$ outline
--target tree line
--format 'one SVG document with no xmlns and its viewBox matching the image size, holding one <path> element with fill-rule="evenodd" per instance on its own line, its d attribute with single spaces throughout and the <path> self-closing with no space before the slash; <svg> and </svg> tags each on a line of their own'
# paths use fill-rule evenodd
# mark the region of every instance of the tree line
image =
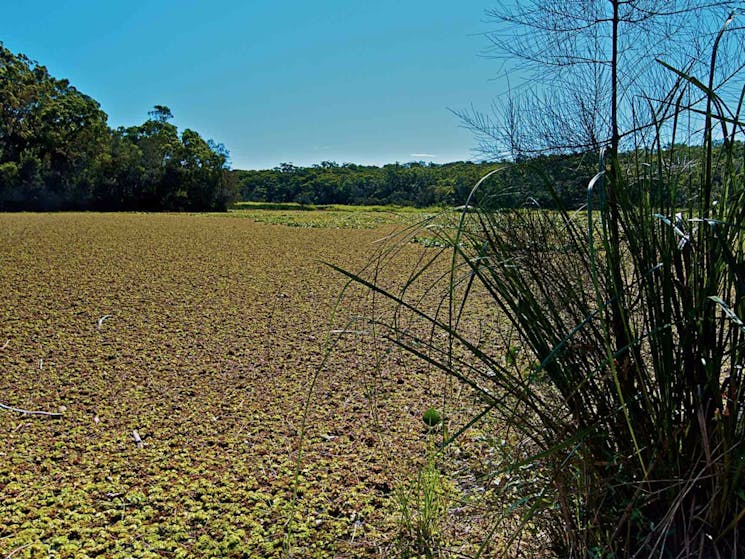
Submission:
<svg viewBox="0 0 745 559">
<path fill-rule="evenodd" d="M 138 126 L 110 128 L 107 123 L 107 116 L 96 100 L 80 92 L 65 79 L 56 79 L 41 65 L 22 54 L 14 54 L 0 42 L 0 210 L 162 210 L 177 211 L 224 210 L 234 196 L 234 186 L 228 168 L 229 155 L 224 146 L 205 140 L 195 131 L 186 128 L 181 134 L 170 121 L 174 117 L 166 106 L 157 105 L 144 123 Z"/>
<path fill-rule="evenodd" d="M 240 199 L 247 201 L 276 202 L 296 202 L 302 204 L 407 205 L 420 207 L 436 205 L 460 205 L 465 203 L 471 191 L 478 181 L 492 170 L 499 169 L 480 189 L 480 198 L 488 197 L 499 207 L 532 206 L 553 208 L 560 204 L 566 207 L 575 207 L 583 203 L 588 180 L 593 176 L 597 167 L 597 155 L 578 153 L 535 157 L 512 165 L 505 162 L 493 163 L 458 162 L 443 164 L 417 162 L 388 164 L 381 167 L 346 163 L 341 165 L 328 161 L 309 167 L 298 167 L 286 162 L 272 170 L 234 171 Z"/>
<path fill-rule="evenodd" d="M 420 207 L 443 203 L 451 203 L 466 196 L 480 176 L 495 165 L 461 162 L 442 165 L 428 164 L 418 162 L 389 164 L 380 167 L 325 161 L 309 167 L 296 166 L 290 163 L 284 163 L 274 169 L 253 171 L 235 171 L 240 199 L 247 201 L 278 202 L 297 202 L 303 204 L 412 205 Z"/>
<path fill-rule="evenodd" d="M 596 150 L 533 155 L 513 162 L 395 163 L 379 167 L 326 161 L 306 168 L 288 163 L 266 170 L 229 170 L 229 154 L 223 145 L 204 139 L 194 130 L 177 131 L 170 108 L 157 104 L 141 125 L 111 129 L 107 123 L 107 116 L 96 100 L 80 92 L 66 80 L 53 78 L 44 67 L 22 54 L 14 54 L 0 43 L 0 211 L 38 210 L 173 211 L 225 210 L 233 200 L 311 204 L 396 205 L 427 206 L 464 204 L 475 184 L 491 170 L 500 169 L 479 189 L 480 202 L 502 207 L 579 208 L 585 201 L 587 184 L 598 168 Z M 677 153 L 689 152 L 696 147 L 677 146 Z M 686 185 L 680 185 L 679 195 L 685 197 Z"/>
</svg>

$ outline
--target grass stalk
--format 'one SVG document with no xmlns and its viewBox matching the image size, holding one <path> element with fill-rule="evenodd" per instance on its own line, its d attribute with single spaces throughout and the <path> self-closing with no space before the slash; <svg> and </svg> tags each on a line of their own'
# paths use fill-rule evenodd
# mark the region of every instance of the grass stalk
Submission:
<svg viewBox="0 0 745 559">
<path fill-rule="evenodd" d="M 514 473 L 531 466 L 521 482 L 526 491 L 514 499 L 515 532 L 505 539 L 514 543 L 528 529 L 559 557 L 745 557 L 745 541 L 738 530 L 745 513 L 745 377 L 745 188 L 741 115 L 745 87 L 732 111 L 718 94 L 714 82 L 717 47 L 725 28 L 713 44 L 712 69 L 705 83 L 665 63 L 678 82 L 657 109 L 650 104 L 655 137 L 638 137 L 632 149 L 606 162 L 601 153 L 598 175 L 589 179 L 586 209 L 578 212 L 499 207 L 500 189 L 511 192 L 516 187 L 492 173 L 477 185 L 454 224 L 451 213 L 438 230 L 435 256 L 422 258 L 406 284 L 398 291 L 382 286 L 379 277 L 334 268 L 375 295 L 379 309 L 370 317 L 379 335 L 465 386 L 487 405 L 443 444 L 450 445 L 484 418 L 510 427 L 525 445 L 505 467 Z M 703 125 L 701 145 L 676 146 L 677 136 L 696 123 Z M 491 336 L 474 336 L 476 319 L 491 321 Z M 430 305 L 421 293 L 440 293 L 440 302 Z M 396 310 L 386 315 L 381 302 L 386 301 Z M 704 107 L 685 103 L 686 99 L 700 99 Z"/>
</svg>

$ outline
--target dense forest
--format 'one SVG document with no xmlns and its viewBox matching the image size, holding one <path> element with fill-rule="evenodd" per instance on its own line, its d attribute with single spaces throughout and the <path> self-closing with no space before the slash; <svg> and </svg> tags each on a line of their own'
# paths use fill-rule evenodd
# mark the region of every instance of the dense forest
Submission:
<svg viewBox="0 0 745 559">
<path fill-rule="evenodd" d="M 238 184 L 240 199 L 248 201 L 279 202 L 297 202 L 303 204 L 390 204 L 420 206 L 443 205 L 460 205 L 464 203 L 475 184 L 491 170 L 500 169 L 483 187 L 482 194 L 490 197 L 496 206 L 509 207 L 528 205 L 551 208 L 559 204 L 573 208 L 584 202 L 587 183 L 597 170 L 596 155 L 576 155 L 542 156 L 517 164 L 460 162 L 440 164 L 418 162 L 389 164 L 382 167 L 326 162 L 310 167 L 298 167 L 291 164 L 284 164 L 272 170 L 250 171 L 234 171 Z"/>
<path fill-rule="evenodd" d="M 532 203 L 551 208 L 559 200 L 571 206 L 581 201 L 588 172 L 592 175 L 593 158 L 580 155 L 538 158 L 517 166 L 491 163 L 460 162 L 443 164 L 417 162 L 389 164 L 381 167 L 325 162 L 307 168 L 284 163 L 272 170 L 228 170 L 229 155 L 224 146 L 206 140 L 189 128 L 179 134 L 169 107 L 157 105 L 141 125 L 112 129 L 107 125 L 107 116 L 97 101 L 79 91 L 66 80 L 52 77 L 46 68 L 22 54 L 14 54 L 0 43 L 0 210 L 148 210 L 183 211 L 224 210 L 234 200 L 312 204 L 395 204 L 419 206 L 462 204 L 477 181 L 494 168 L 505 167 L 488 184 L 502 206 Z M 537 165 L 542 170 L 538 175 L 528 170 Z M 545 188 L 549 181 L 556 194 Z"/>
<path fill-rule="evenodd" d="M 224 147 L 205 140 L 195 131 L 187 129 L 179 134 L 167 106 L 156 106 L 142 125 L 112 129 L 107 124 L 107 116 L 97 101 L 79 91 L 66 80 L 53 78 L 45 68 L 22 54 L 15 55 L 0 43 L 0 210 L 55 210 L 78 209 L 116 210 L 223 210 L 234 196 L 232 177 L 228 171 L 228 154 Z"/>
<path fill-rule="evenodd" d="M 500 207 L 579 207 L 586 199 L 586 185 L 597 169 L 597 155 L 586 153 L 537 156 L 517 163 L 458 162 L 443 164 L 416 162 L 390 164 L 379 167 L 326 161 L 306 168 L 287 163 L 270 170 L 228 170 L 229 155 L 224 146 L 202 138 L 197 132 L 186 128 L 179 134 L 169 107 L 156 105 L 141 125 L 111 129 L 98 102 L 79 91 L 66 80 L 53 78 L 44 67 L 21 54 L 13 54 L 0 43 L 0 211 L 37 210 L 95 210 L 194 211 L 225 210 L 233 200 L 310 204 L 399 205 L 423 206 L 464 204 L 473 186 L 491 170 L 500 169 L 480 189 L 480 202 Z M 685 150 L 698 149 L 680 146 L 681 166 L 685 166 Z M 686 186 L 681 184 L 680 195 L 685 197 Z"/>
<path fill-rule="evenodd" d="M 300 167 L 285 163 L 272 170 L 248 171 L 236 171 L 240 198 L 247 201 L 282 202 L 298 202 L 302 204 L 393 204 L 423 206 L 445 203 L 452 203 L 467 196 L 470 190 L 482 175 L 492 169 L 495 165 L 461 162 L 442 165 L 419 163 L 389 164 L 382 167 L 360 165 L 349 163 L 340 164 L 326 161 L 311 167 Z"/>
<path fill-rule="evenodd" d="M 539 155 L 516 162 L 479 163 L 461 162 L 442 164 L 418 162 L 389 164 L 382 167 L 326 162 L 309 167 L 300 167 L 285 163 L 274 169 L 253 171 L 233 170 L 240 200 L 267 202 L 296 202 L 301 204 L 408 205 L 419 207 L 437 205 L 459 206 L 465 203 L 475 184 L 492 170 L 499 169 L 479 189 L 477 200 L 480 205 L 503 208 L 518 207 L 577 209 L 586 203 L 588 183 L 598 171 L 598 155 L 593 153 Z M 648 161 L 657 161 L 667 167 L 667 173 L 675 172 L 678 180 L 673 186 L 677 202 L 683 204 L 691 195 L 691 185 L 699 177 L 701 170 L 695 163 L 703 155 L 701 146 L 676 144 L 656 148 L 656 152 L 643 155 Z M 645 180 L 644 173 L 651 173 L 651 167 L 637 168 L 629 164 L 629 175 L 625 178 L 631 189 Z M 726 144 L 719 140 L 713 147 L 713 156 L 721 158 Z M 635 161 L 640 154 L 630 151 L 620 153 L 621 161 Z M 736 142 L 732 151 L 743 156 L 745 147 L 741 142 Z M 720 177 L 713 176 L 716 191 L 721 181 Z M 743 165 L 740 159 L 732 162 L 738 169 Z"/>
</svg>

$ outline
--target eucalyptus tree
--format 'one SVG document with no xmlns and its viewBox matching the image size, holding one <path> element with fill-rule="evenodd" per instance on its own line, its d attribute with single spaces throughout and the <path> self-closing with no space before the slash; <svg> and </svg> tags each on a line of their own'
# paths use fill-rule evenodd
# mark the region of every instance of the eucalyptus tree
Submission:
<svg viewBox="0 0 745 559">
<path fill-rule="evenodd" d="M 648 129 L 657 140 L 664 136 L 664 114 L 674 102 L 669 96 L 681 76 L 665 68 L 661 62 L 681 69 L 720 90 L 727 87 L 743 66 L 743 43 L 731 20 L 742 2 L 687 0 L 513 0 L 487 12 L 495 28 L 488 35 L 491 44 L 490 53 L 502 63 L 501 71 L 520 74 L 523 81 L 503 99 L 495 103 L 492 115 L 464 111 L 461 116 L 478 137 L 481 150 L 487 155 L 518 160 L 541 153 L 603 153 L 603 177 L 609 212 L 607 225 L 610 238 L 609 250 L 618 251 L 620 230 L 617 202 L 621 180 L 618 159 L 620 150 L 640 145 Z M 622 269 L 609 269 L 612 285 L 611 317 L 617 349 L 629 345 L 629 335 L 623 321 L 624 296 Z M 709 53 L 715 44 L 719 54 L 716 65 Z M 676 102 L 694 104 L 697 99 L 679 97 Z"/>
<path fill-rule="evenodd" d="M 469 283 L 459 277 L 461 261 L 469 280 L 486 288 L 506 325 L 505 339 L 516 340 L 526 359 L 516 367 L 503 367 L 499 347 L 472 346 L 473 360 L 451 367 L 452 352 L 442 351 L 447 359 L 429 361 L 457 376 L 466 369 L 480 382 L 491 383 L 490 405 L 534 454 L 517 456 L 511 474 L 532 462 L 542 474 L 541 491 L 535 491 L 536 477 L 524 479 L 524 502 L 531 503 L 520 526 L 536 521 L 563 557 L 743 557 L 741 485 L 745 472 L 742 444 L 745 431 L 745 348 L 742 325 L 745 314 L 742 142 L 745 95 L 740 72 L 744 64 L 740 3 L 678 0 L 516 0 L 490 12 L 496 27 L 490 42 L 505 71 L 521 71 L 524 79 L 487 115 L 471 112 L 462 115 L 492 157 L 520 159 L 543 154 L 580 152 L 599 161 L 597 173 L 586 174 L 586 213 L 502 211 L 479 205 L 476 190 L 457 230 L 445 239 L 453 249 L 448 322 L 430 321 L 447 335 L 449 347 L 470 343 L 457 328 L 464 305 L 452 286 Z M 422 344 L 408 346 L 419 356 Z"/>
<path fill-rule="evenodd" d="M 98 178 L 99 165 L 107 150 L 109 135 L 107 116 L 96 101 L 80 92 L 67 81 L 51 77 L 46 68 L 21 54 L 14 54 L 0 43 L 0 208 L 54 208 L 70 206 L 87 197 Z"/>
<path fill-rule="evenodd" d="M 649 105 L 663 100 L 678 78 L 659 64 L 660 60 L 695 75 L 707 74 L 710 64 L 710 50 L 720 29 L 742 3 L 728 0 L 513 0 L 486 12 L 493 29 L 486 34 L 490 44 L 485 54 L 499 61 L 499 76 L 507 79 L 511 86 L 497 98 L 490 112 L 460 111 L 460 115 L 477 136 L 480 150 L 487 157 L 519 159 L 539 153 L 551 153 L 596 151 L 606 146 L 610 160 L 627 139 L 649 122 Z M 720 54 L 714 82 L 725 88 L 743 65 L 742 43 L 734 33 L 727 33 L 719 46 Z"/>
</svg>

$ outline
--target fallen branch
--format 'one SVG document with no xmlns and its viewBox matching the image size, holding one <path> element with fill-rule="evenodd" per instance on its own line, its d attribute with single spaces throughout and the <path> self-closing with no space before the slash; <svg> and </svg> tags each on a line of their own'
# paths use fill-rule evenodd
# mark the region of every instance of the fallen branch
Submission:
<svg viewBox="0 0 745 559">
<path fill-rule="evenodd" d="M 4 404 L 0 403 L 0 409 L 11 411 L 28 415 L 40 415 L 54 417 L 62 417 L 63 414 L 58 412 L 34 411 L 8 406 Z"/>
<path fill-rule="evenodd" d="M 19 547 L 14 550 L 8 555 L 4 559 L 9 559 L 24 549 L 28 548 L 31 544 L 26 544 L 24 545 Z"/>
</svg>

